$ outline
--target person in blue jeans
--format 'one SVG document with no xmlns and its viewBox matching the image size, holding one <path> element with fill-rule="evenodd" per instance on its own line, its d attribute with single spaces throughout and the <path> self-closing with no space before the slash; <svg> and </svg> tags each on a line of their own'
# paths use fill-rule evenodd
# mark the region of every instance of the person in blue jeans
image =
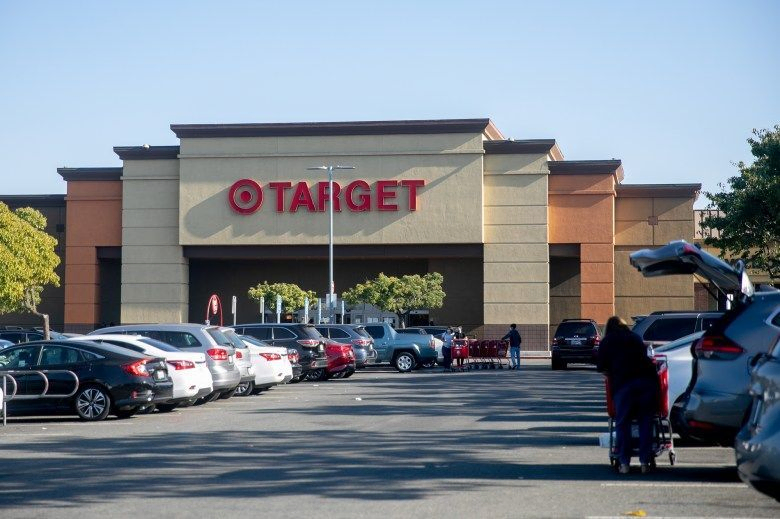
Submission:
<svg viewBox="0 0 780 519">
<path fill-rule="evenodd" d="M 652 427 L 657 408 L 658 386 L 658 378 L 656 368 L 642 339 L 630 330 L 625 322 L 618 315 L 608 318 L 604 337 L 599 347 L 597 369 L 609 378 L 611 394 L 615 408 L 615 444 L 620 474 L 629 474 L 632 449 L 631 425 L 634 418 L 638 420 L 639 436 L 639 459 L 642 473 L 650 472 L 654 456 Z"/>
<path fill-rule="evenodd" d="M 509 369 L 519 369 L 520 365 L 520 347 L 522 340 L 520 334 L 517 330 L 517 325 L 513 323 L 510 326 L 510 331 L 500 340 L 509 340 L 510 348 L 510 364 Z"/>
</svg>

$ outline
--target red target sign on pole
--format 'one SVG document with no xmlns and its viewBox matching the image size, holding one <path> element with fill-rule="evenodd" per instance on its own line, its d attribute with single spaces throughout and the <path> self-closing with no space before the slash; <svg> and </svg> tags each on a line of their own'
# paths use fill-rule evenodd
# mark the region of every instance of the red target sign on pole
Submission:
<svg viewBox="0 0 780 519">
<path fill-rule="evenodd" d="M 250 214 L 256 212 L 261 206 L 263 202 L 263 194 L 262 187 L 255 181 L 251 179 L 241 179 L 233 184 L 230 188 L 228 198 L 231 208 L 235 211 L 241 214 Z"/>
</svg>

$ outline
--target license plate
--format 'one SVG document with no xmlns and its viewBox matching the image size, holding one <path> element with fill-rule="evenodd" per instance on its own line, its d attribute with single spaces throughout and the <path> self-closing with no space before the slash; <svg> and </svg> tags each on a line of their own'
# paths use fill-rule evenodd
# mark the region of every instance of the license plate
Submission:
<svg viewBox="0 0 780 519">
<path fill-rule="evenodd" d="M 166 374 L 165 372 L 161 370 L 157 370 L 154 374 L 154 378 L 157 380 L 163 380 L 166 378 Z"/>
<path fill-rule="evenodd" d="M 582 345 L 583 343 L 584 342 L 580 339 L 572 339 L 571 342 L 572 345 Z"/>
</svg>

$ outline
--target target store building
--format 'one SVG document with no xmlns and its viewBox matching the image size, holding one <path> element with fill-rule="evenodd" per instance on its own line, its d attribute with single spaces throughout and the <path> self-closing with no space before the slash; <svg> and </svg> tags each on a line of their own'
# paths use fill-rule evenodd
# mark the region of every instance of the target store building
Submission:
<svg viewBox="0 0 780 519">
<path fill-rule="evenodd" d="M 479 337 L 502 335 L 510 323 L 518 323 L 527 349 L 547 350 L 551 328 L 565 318 L 591 318 L 603 324 L 614 313 L 627 317 L 659 309 L 693 309 L 693 279 L 645 280 L 628 266 L 629 251 L 659 245 L 675 239 L 694 239 L 693 204 L 701 185 L 626 184 L 620 160 L 567 160 L 554 139 L 516 140 L 506 138 L 489 119 L 462 119 L 328 123 L 171 125 L 180 145 L 114 147 L 122 167 L 58 169 L 67 186 L 64 202 L 64 248 L 63 329 L 83 332 L 105 323 L 201 322 L 209 296 L 216 292 L 224 302 L 237 295 L 237 322 L 259 321 L 259 307 L 247 298 L 247 288 L 261 282 L 290 282 L 325 296 L 328 286 L 328 203 L 334 203 L 335 292 L 339 293 L 382 272 L 388 275 L 442 273 L 446 295 L 443 308 L 431 310 L 421 318 L 440 324 L 458 324 Z M 335 171 L 333 193 L 329 193 L 327 172 L 312 167 L 341 164 L 356 169 Z"/>
</svg>

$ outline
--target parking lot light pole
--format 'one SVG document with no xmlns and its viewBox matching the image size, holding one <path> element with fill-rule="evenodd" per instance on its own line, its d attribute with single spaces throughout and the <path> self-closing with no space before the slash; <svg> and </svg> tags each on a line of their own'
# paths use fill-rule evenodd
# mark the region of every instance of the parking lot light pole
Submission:
<svg viewBox="0 0 780 519">
<path fill-rule="evenodd" d="M 333 170 L 354 170 L 355 166 L 329 165 L 306 168 L 309 170 L 323 170 L 328 172 L 328 196 L 329 218 L 329 282 L 328 289 L 329 311 L 328 313 L 331 325 L 333 321 L 335 298 L 334 272 L 333 263 L 334 258 L 333 249 Z"/>
</svg>

